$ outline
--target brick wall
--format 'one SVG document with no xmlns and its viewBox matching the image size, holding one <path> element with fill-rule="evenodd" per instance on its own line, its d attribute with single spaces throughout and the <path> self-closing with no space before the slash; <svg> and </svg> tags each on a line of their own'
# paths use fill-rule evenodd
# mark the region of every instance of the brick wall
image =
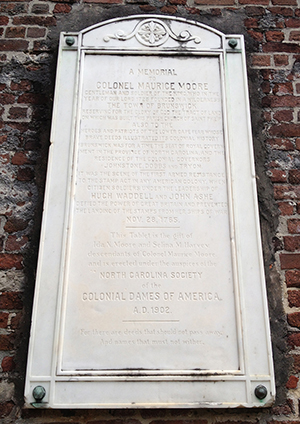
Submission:
<svg viewBox="0 0 300 424">
<path fill-rule="evenodd" d="M 0 6 L 0 114 L 0 166 L 1 176 L 0 229 L 0 416 L 3 423 L 42 423 L 137 424 L 142 423 L 165 424 L 256 423 L 299 423 L 300 329 L 300 103 L 300 13 L 297 0 L 90 0 L 83 1 L 1 1 Z M 273 408 L 265 410 L 223 410 L 67 411 L 22 410 L 23 388 L 38 245 L 49 139 L 58 36 L 61 30 L 79 30 L 102 20 L 126 15 L 146 12 L 172 14 L 203 22 L 226 33 L 244 33 L 246 40 L 259 196 L 269 299 L 278 396 Z"/>
</svg>

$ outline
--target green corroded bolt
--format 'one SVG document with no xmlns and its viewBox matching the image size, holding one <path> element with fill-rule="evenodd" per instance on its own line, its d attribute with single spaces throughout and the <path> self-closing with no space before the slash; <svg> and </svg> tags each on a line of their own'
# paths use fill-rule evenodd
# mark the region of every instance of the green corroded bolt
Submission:
<svg viewBox="0 0 300 424">
<path fill-rule="evenodd" d="M 255 392 L 255 396 L 259 399 L 262 400 L 266 397 L 268 392 L 266 387 L 262 385 L 258 385 L 255 389 L 254 394 Z"/>
<path fill-rule="evenodd" d="M 236 48 L 236 47 L 238 43 L 239 42 L 235 39 L 233 38 L 228 41 L 229 46 L 233 49 Z"/>
<path fill-rule="evenodd" d="M 67 36 L 65 42 L 66 40 L 66 44 L 69 46 L 72 46 L 75 42 L 75 41 L 74 37 L 70 36 Z"/>
<path fill-rule="evenodd" d="M 46 391 L 44 387 L 42 386 L 36 386 L 33 390 L 32 394 L 37 403 L 40 403 L 45 396 L 46 395 Z"/>
</svg>

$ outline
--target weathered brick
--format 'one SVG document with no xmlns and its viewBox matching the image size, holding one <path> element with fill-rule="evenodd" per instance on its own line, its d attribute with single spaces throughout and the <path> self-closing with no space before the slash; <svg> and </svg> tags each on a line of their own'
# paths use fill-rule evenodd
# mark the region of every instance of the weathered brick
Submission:
<svg viewBox="0 0 300 424">
<path fill-rule="evenodd" d="M 10 104 L 14 103 L 15 99 L 15 95 L 7 93 L 0 93 L 0 103 L 3 105 Z"/>
<path fill-rule="evenodd" d="M 257 29 L 259 27 L 258 20 L 257 18 L 248 18 L 244 20 L 244 24 L 247 29 Z"/>
<path fill-rule="evenodd" d="M 23 168 L 19 168 L 17 174 L 17 180 L 22 181 L 31 181 L 34 177 L 34 172 L 31 168 L 27 167 L 21 167 Z"/>
<path fill-rule="evenodd" d="M 246 6 L 245 9 L 246 14 L 249 16 L 261 16 L 265 15 L 265 8 L 260 6 Z"/>
<path fill-rule="evenodd" d="M 254 54 L 252 57 L 252 65 L 255 66 L 262 67 L 266 67 L 271 65 L 271 56 L 269 55 Z"/>
<path fill-rule="evenodd" d="M 9 251 L 17 251 L 23 248 L 28 242 L 28 237 L 26 236 L 20 236 L 20 237 L 13 235 L 9 235 L 5 245 L 6 250 Z"/>
<path fill-rule="evenodd" d="M 288 254 L 282 253 L 280 256 L 281 268 L 282 270 L 287 269 L 300 269 L 300 253 Z"/>
<path fill-rule="evenodd" d="M 28 49 L 28 41 L 21 39 L 12 40 L 8 40 L 2 39 L 4 40 L 0 40 L 0 51 L 27 51 Z"/>
<path fill-rule="evenodd" d="M 300 219 L 289 219 L 287 223 L 288 227 L 288 231 L 292 234 L 296 234 L 300 233 Z"/>
<path fill-rule="evenodd" d="M 0 328 L 6 328 L 7 326 L 9 314 L 5 312 L 0 312 Z"/>
<path fill-rule="evenodd" d="M 2 361 L 1 364 L 2 370 L 3 372 L 7 372 L 11 371 L 15 369 L 15 363 L 13 357 L 9 356 L 5 356 Z"/>
<path fill-rule="evenodd" d="M 293 369 L 295 373 L 299 373 L 300 371 L 300 355 L 293 355 Z"/>
<path fill-rule="evenodd" d="M 288 382 L 286 383 L 286 387 L 289 389 L 296 389 L 299 379 L 295 376 L 291 375 L 293 376 L 290 376 Z"/>
<path fill-rule="evenodd" d="M 300 291 L 296 290 L 289 290 L 288 293 L 288 297 L 289 307 L 300 307 Z"/>
<path fill-rule="evenodd" d="M 46 33 L 46 29 L 45 28 L 33 27 L 29 27 L 27 30 L 27 37 L 32 38 L 41 38 L 45 37 Z"/>
<path fill-rule="evenodd" d="M 22 260 L 23 262 L 23 257 L 20 255 L 16 254 L 12 254 L 0 253 L 0 269 L 4 270 L 13 269 L 13 268 L 18 269 L 22 269 L 23 267 Z"/>
<path fill-rule="evenodd" d="M 297 6 L 297 0 L 272 0 L 272 4 L 277 5 L 284 5 Z"/>
<path fill-rule="evenodd" d="M 300 287 L 300 271 L 294 270 L 288 270 L 290 271 L 286 271 L 285 275 L 286 279 L 286 283 L 287 287 Z"/>
<path fill-rule="evenodd" d="M 13 349 L 14 347 L 14 335 L 12 334 L 7 335 L 5 334 L 0 334 L 0 351 L 8 351 Z"/>
<path fill-rule="evenodd" d="M 17 310 L 22 309 L 23 305 L 21 297 L 21 294 L 18 292 L 2 292 L 0 295 L 0 309 L 13 310 Z"/>
<path fill-rule="evenodd" d="M 291 140 L 278 138 L 273 138 L 275 139 L 268 139 L 266 140 L 266 144 L 267 144 L 274 149 L 283 150 L 294 150 L 294 145 Z"/>
<path fill-rule="evenodd" d="M 300 26 L 300 19 L 294 18 L 288 18 L 290 19 L 285 19 L 285 25 L 289 28 L 299 28 Z"/>
<path fill-rule="evenodd" d="M 228 5 L 232 5 L 234 4 L 234 0 L 206 0 L 206 3 L 205 0 L 194 0 L 195 4 L 215 5 L 224 6 Z"/>
<path fill-rule="evenodd" d="M 289 335 L 288 340 L 288 344 L 293 348 L 300 346 L 300 332 L 298 333 L 296 333 Z"/>
<path fill-rule="evenodd" d="M 49 5 L 46 3 L 39 3 L 37 4 L 33 4 L 31 11 L 32 13 L 37 14 L 47 14 L 49 11 Z"/>
<path fill-rule="evenodd" d="M 12 106 L 9 110 L 9 112 L 8 119 L 15 120 L 13 119 L 18 119 L 27 118 L 27 116 L 28 108 L 22 107 L 18 107 Z"/>
<path fill-rule="evenodd" d="M 288 123 L 283 123 L 281 124 L 274 125 L 270 128 L 269 133 L 270 135 L 278 137 L 295 137 L 299 136 L 300 132 L 300 124 Z"/>
<path fill-rule="evenodd" d="M 4 26 L 8 24 L 9 20 L 10 19 L 6 16 L 0 16 L 0 25 L 4 25 Z"/>
<path fill-rule="evenodd" d="M 60 3 L 56 4 L 54 9 L 53 12 L 54 13 L 69 13 L 72 9 L 72 7 L 68 4 L 63 3 Z"/>
<path fill-rule="evenodd" d="M 20 151 L 15 153 L 11 160 L 11 163 L 14 165 L 22 165 L 30 163 L 30 162 L 25 151 Z"/>
<path fill-rule="evenodd" d="M 280 122 L 281 121 L 289 122 L 293 120 L 293 111 L 289 109 L 290 110 L 286 109 L 288 110 L 280 110 L 274 113 L 273 118 Z"/>
<path fill-rule="evenodd" d="M 274 188 L 274 195 L 276 200 L 288 200 L 299 199 L 300 197 L 300 187 L 298 186 L 287 185 L 281 184 L 283 185 L 275 185 Z"/>
<path fill-rule="evenodd" d="M 28 220 L 24 220 L 20 218 L 13 217 L 9 217 L 5 225 L 4 226 L 4 230 L 9 233 L 12 233 L 24 230 L 27 226 L 28 224 Z"/>
<path fill-rule="evenodd" d="M 17 312 L 16 315 L 11 318 L 10 327 L 14 330 L 20 327 L 20 324 L 23 318 L 23 313 L 21 312 Z"/>
<path fill-rule="evenodd" d="M 287 175 L 286 171 L 284 171 L 277 169 L 274 169 L 270 170 L 270 177 L 272 182 L 286 182 L 287 180 Z"/>
<path fill-rule="evenodd" d="M 28 91 L 31 89 L 32 85 L 30 81 L 28 80 L 20 80 L 20 82 L 16 82 L 12 81 L 10 84 L 10 89 L 13 91 Z"/>
<path fill-rule="evenodd" d="M 289 36 L 289 40 L 292 41 L 300 41 L 300 31 L 291 31 Z"/>
<path fill-rule="evenodd" d="M 284 40 L 284 34 L 280 31 L 266 31 L 266 40 L 269 41 L 280 42 Z"/>
<path fill-rule="evenodd" d="M 294 11 L 292 8 L 288 7 L 272 7 L 268 8 L 268 12 L 269 10 L 272 14 L 279 15 L 286 17 L 293 17 L 294 15 Z"/>
<path fill-rule="evenodd" d="M 284 216 L 292 215 L 294 212 L 294 206 L 288 202 L 279 202 L 278 205 L 279 210 L 281 215 Z"/>
<path fill-rule="evenodd" d="M 279 52 L 288 53 L 300 53 L 300 46 L 296 44 L 292 43 L 285 43 L 273 42 L 269 42 L 265 44 L 262 47 L 263 52 L 268 53 L 281 53 Z"/>
<path fill-rule="evenodd" d="M 168 13 L 173 14 L 177 12 L 177 6 L 171 5 L 167 5 L 165 6 L 164 6 L 159 10 L 163 13 Z"/>
<path fill-rule="evenodd" d="M 5 35 L 6 37 L 11 38 L 24 38 L 25 36 L 26 28 L 24 27 L 19 26 L 17 27 L 10 27 L 6 28 Z"/>
<path fill-rule="evenodd" d="M 262 5 L 269 5 L 269 0 L 239 0 L 239 4 L 245 5 L 245 4 Z"/>
<path fill-rule="evenodd" d="M 30 16 L 17 16 L 13 18 L 13 24 L 16 25 L 26 25 L 35 26 L 33 25 L 49 27 L 50 26 L 55 26 L 56 24 L 56 18 L 54 17 L 31 16 Z"/>
<path fill-rule="evenodd" d="M 284 246 L 285 250 L 290 251 L 295 251 L 299 249 L 300 249 L 300 236 L 284 236 Z"/>
<path fill-rule="evenodd" d="M 300 170 L 296 169 L 289 171 L 288 180 L 291 184 L 300 184 Z"/>
<path fill-rule="evenodd" d="M 35 93 L 25 93 L 18 97 L 17 103 L 22 104 L 29 104 L 34 105 L 45 104 L 46 100 L 44 95 Z"/>
<path fill-rule="evenodd" d="M 277 95 L 281 95 L 292 94 L 293 92 L 293 87 L 292 82 L 287 82 L 289 83 L 281 83 L 275 84 L 273 89 L 273 93 Z"/>
<path fill-rule="evenodd" d="M 248 30 L 248 34 L 255 40 L 259 42 L 261 42 L 263 39 L 263 34 L 261 32 L 252 30 Z"/>
</svg>

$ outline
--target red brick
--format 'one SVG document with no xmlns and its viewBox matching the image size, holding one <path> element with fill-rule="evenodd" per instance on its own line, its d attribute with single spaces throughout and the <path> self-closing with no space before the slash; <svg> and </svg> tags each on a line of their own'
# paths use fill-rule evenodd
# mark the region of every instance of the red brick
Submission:
<svg viewBox="0 0 300 424">
<path fill-rule="evenodd" d="M 289 56 L 284 54 L 278 55 L 274 54 L 274 60 L 275 66 L 279 67 L 282 66 L 287 66 L 289 63 Z"/>
<path fill-rule="evenodd" d="M 245 5 L 245 4 L 262 5 L 269 5 L 269 0 L 239 0 L 239 4 Z"/>
<path fill-rule="evenodd" d="M 14 103 L 15 99 L 15 96 L 13 94 L 5 93 L 0 93 L 0 104 L 4 105 L 9 104 L 10 104 Z"/>
<path fill-rule="evenodd" d="M 111 4 L 115 4 L 122 3 L 122 0 L 84 0 L 85 3 L 94 3 Z"/>
<path fill-rule="evenodd" d="M 297 4 L 297 0 L 272 0 L 272 4 L 277 5 L 285 5 L 296 6 Z"/>
<path fill-rule="evenodd" d="M 296 147 L 299 151 L 300 149 L 300 138 L 297 138 L 296 141 Z"/>
<path fill-rule="evenodd" d="M 18 39 L 16 40 L 0 40 L 0 51 L 27 51 L 28 47 L 28 41 L 22 39 Z"/>
<path fill-rule="evenodd" d="M 300 124 L 288 123 L 281 123 L 283 124 L 278 124 L 271 127 L 269 131 L 269 134 L 274 136 L 281 137 L 295 137 L 299 136 L 300 132 Z"/>
<path fill-rule="evenodd" d="M 46 100 L 44 95 L 33 93 L 24 93 L 18 98 L 17 103 L 24 104 L 36 105 L 41 104 L 45 104 Z"/>
<path fill-rule="evenodd" d="M 140 5 L 139 8 L 144 12 L 151 12 L 156 11 L 156 7 L 155 7 L 151 5 L 147 4 L 145 5 Z M 189 13 L 193 13 L 191 12 L 191 8 L 188 9 Z M 199 10 L 195 8 L 193 9 L 196 10 L 199 12 Z"/>
<path fill-rule="evenodd" d="M 300 188 L 299 186 L 285 185 L 275 185 L 274 188 L 274 195 L 276 200 L 292 200 L 300 198 Z"/>
<path fill-rule="evenodd" d="M 10 85 L 10 89 L 13 91 L 28 91 L 31 89 L 32 85 L 30 81 L 28 80 L 20 80 L 20 82 L 14 82 L 12 81 Z"/>
<path fill-rule="evenodd" d="M 0 417 L 3 418 L 8 417 L 12 411 L 14 407 L 14 403 L 11 401 L 8 402 L 0 403 Z"/>
<path fill-rule="evenodd" d="M 296 169 L 292 170 L 290 170 L 289 173 L 288 181 L 292 184 L 300 184 L 300 170 Z"/>
<path fill-rule="evenodd" d="M 34 172 L 31 168 L 27 167 L 22 167 L 24 168 L 19 168 L 18 172 L 17 173 L 17 180 L 22 181 L 31 181 L 34 177 Z"/>
<path fill-rule="evenodd" d="M 7 335 L 3 334 L 0 334 L 0 351 L 8 351 L 13 349 L 14 347 L 14 335 L 12 334 Z"/>
<path fill-rule="evenodd" d="M 26 221 L 22 219 L 13 217 L 10 217 L 4 226 L 4 230 L 9 233 L 12 233 L 24 230 L 27 226 L 28 225 L 28 221 L 26 219 Z"/>
<path fill-rule="evenodd" d="M 11 329 L 15 329 L 14 330 L 20 327 L 20 324 L 23 318 L 23 316 L 22 312 L 20 312 L 15 315 L 15 316 L 11 318 L 11 322 L 10 325 Z"/>
<path fill-rule="evenodd" d="M 6 26 L 9 22 L 9 18 L 6 16 L 0 16 L 0 25 Z"/>
<path fill-rule="evenodd" d="M 300 19 L 292 18 L 290 18 L 285 20 L 285 23 L 288 28 L 299 28 L 300 26 Z"/>
<path fill-rule="evenodd" d="M 285 250 L 290 251 L 294 251 L 300 249 L 300 236 L 285 236 L 284 239 L 284 244 Z"/>
<path fill-rule="evenodd" d="M 290 377 L 287 383 L 286 382 L 286 387 L 289 389 L 293 389 L 297 388 L 297 386 L 299 379 L 295 376 L 290 376 Z"/>
<path fill-rule="evenodd" d="M 14 165 L 21 165 L 28 164 L 30 162 L 28 158 L 27 157 L 26 152 L 22 151 L 18 152 L 16 152 L 13 157 L 12 156 L 11 163 Z"/>
<path fill-rule="evenodd" d="M 288 254 L 282 253 L 280 256 L 281 268 L 282 270 L 287 269 L 294 269 L 292 268 L 300 269 L 300 253 Z"/>
<path fill-rule="evenodd" d="M 13 18 L 13 24 L 17 26 L 19 25 L 23 25 L 28 26 L 28 25 L 33 26 L 35 25 L 43 27 L 43 26 L 47 27 L 48 26 L 55 26 L 56 24 L 56 18 L 54 17 L 31 16 L 30 16 L 17 16 Z"/>
<path fill-rule="evenodd" d="M 286 17 L 293 17 L 294 13 L 294 12 L 292 8 L 284 7 L 271 7 L 267 9 L 272 13 L 272 14 L 285 16 Z"/>
<path fill-rule="evenodd" d="M 282 42 L 280 41 L 284 40 L 284 34 L 280 31 L 267 31 L 266 34 L 266 39 L 267 41 Z"/>
<path fill-rule="evenodd" d="M 20 27 L 10 27 L 6 28 L 5 36 L 8 38 L 23 38 L 25 37 L 25 33 L 26 29 L 25 27 L 18 26 Z"/>
<path fill-rule="evenodd" d="M 42 14 L 46 15 L 49 11 L 49 5 L 45 3 L 42 3 L 38 4 L 33 4 L 31 11 L 32 13 L 37 14 Z"/>
<path fill-rule="evenodd" d="M 45 28 L 31 27 L 27 29 L 27 37 L 32 38 L 41 38 L 45 37 L 46 33 L 46 29 Z"/>
<path fill-rule="evenodd" d="M 57 4 L 56 4 L 54 9 L 53 12 L 54 13 L 69 13 L 72 9 L 72 7 L 68 4 L 59 3 Z"/>
<path fill-rule="evenodd" d="M 22 269 L 23 267 L 22 263 L 23 257 L 20 255 L 14 254 L 10 254 L 0 253 L 0 269 L 4 270 L 13 269 L 13 268 L 18 269 Z"/>
<path fill-rule="evenodd" d="M 300 346 L 300 332 L 298 333 L 296 333 L 289 335 L 288 340 L 288 344 L 293 348 Z"/>
<path fill-rule="evenodd" d="M 283 150 L 294 150 L 294 146 L 292 142 L 289 140 L 277 138 L 273 139 L 270 139 L 266 140 L 266 144 L 267 144 L 274 149 Z"/>
<path fill-rule="evenodd" d="M 8 372 L 14 370 L 15 366 L 15 363 L 13 357 L 9 356 L 5 356 L 2 361 L 1 363 L 2 371 L 4 372 Z"/>
<path fill-rule="evenodd" d="M 271 62 L 271 56 L 269 55 L 264 55 L 254 54 L 252 57 L 252 64 L 253 66 L 257 66 L 261 67 L 270 66 Z"/>
<path fill-rule="evenodd" d="M 263 7 L 255 6 L 247 6 L 246 5 L 245 10 L 248 16 L 261 16 L 265 15 L 265 9 Z"/>
<path fill-rule="evenodd" d="M 258 23 L 258 19 L 256 18 L 247 18 L 246 20 L 245 18 L 244 24 L 247 29 L 257 29 L 259 27 Z"/>
<path fill-rule="evenodd" d="M 293 355 L 293 369 L 295 373 L 299 373 L 300 371 L 300 355 Z"/>
<path fill-rule="evenodd" d="M 13 120 L 18 119 L 27 118 L 27 114 L 28 108 L 24 107 L 18 107 L 12 106 L 9 110 L 8 120 L 9 119 Z"/>
<path fill-rule="evenodd" d="M 300 41 L 300 31 L 291 31 L 289 36 L 289 40 L 292 41 Z"/>
<path fill-rule="evenodd" d="M 271 171 L 270 169 L 270 177 L 272 182 L 286 182 L 287 180 L 287 173 L 284 171 L 276 169 L 272 169 Z"/>
<path fill-rule="evenodd" d="M 164 6 L 159 10 L 163 13 L 168 13 L 173 14 L 177 12 L 177 6 L 171 5 L 167 5 L 165 6 Z"/>
<path fill-rule="evenodd" d="M 22 236 L 18 237 L 14 235 L 10 235 L 7 240 L 6 243 L 5 247 L 7 251 L 18 251 L 28 243 L 28 237 L 24 236 Z"/>
<path fill-rule="evenodd" d="M 5 312 L 0 312 L 0 328 L 6 328 L 7 326 L 9 314 Z"/>
<path fill-rule="evenodd" d="M 250 30 L 248 30 L 248 34 L 255 40 L 259 42 L 261 42 L 263 39 L 263 34 L 261 32 Z"/>
<path fill-rule="evenodd" d="M 293 92 L 293 87 L 292 82 L 287 82 L 289 83 L 281 83 L 275 84 L 273 89 L 273 93 L 277 95 L 281 95 L 292 94 Z"/>
<path fill-rule="evenodd" d="M 269 42 L 268 42 L 262 46 L 263 52 L 268 53 L 273 53 L 271 52 L 278 53 L 282 52 L 285 53 L 300 53 L 300 46 L 296 44 L 290 43 Z"/>
<path fill-rule="evenodd" d="M 289 290 L 288 293 L 288 297 L 289 307 L 300 307 L 300 292 L 296 290 Z"/>
<path fill-rule="evenodd" d="M 285 274 L 286 279 L 286 283 L 287 287 L 300 287 L 300 271 L 294 270 L 288 270 L 290 271 L 286 271 L 286 276 Z"/>
<path fill-rule="evenodd" d="M 268 95 L 262 98 L 262 106 L 265 107 L 277 108 L 280 107 L 297 107 L 300 103 L 300 98 L 295 97 L 291 95 L 279 96 L 272 95 Z M 284 136 L 289 136 L 285 134 Z"/>
<path fill-rule="evenodd" d="M 292 234 L 299 234 L 300 232 L 300 219 L 289 219 L 287 223 L 288 227 L 288 231 Z"/>
<path fill-rule="evenodd" d="M 23 305 L 21 298 L 21 294 L 18 292 L 2 292 L 0 295 L 0 309 L 13 310 L 18 310 L 22 309 Z"/>
<path fill-rule="evenodd" d="M 195 4 L 216 5 L 223 6 L 228 5 L 232 5 L 234 4 L 234 0 L 200 0 L 195 0 Z"/>
<path fill-rule="evenodd" d="M 281 110 L 276 112 L 275 112 L 273 116 L 274 118 L 275 119 L 280 122 L 281 121 L 289 122 L 293 120 L 293 111 L 291 110 Z"/>
<path fill-rule="evenodd" d="M 291 215 L 294 213 L 294 206 L 287 202 L 280 202 L 279 204 L 278 202 L 278 207 L 282 216 L 286 216 Z"/>
</svg>

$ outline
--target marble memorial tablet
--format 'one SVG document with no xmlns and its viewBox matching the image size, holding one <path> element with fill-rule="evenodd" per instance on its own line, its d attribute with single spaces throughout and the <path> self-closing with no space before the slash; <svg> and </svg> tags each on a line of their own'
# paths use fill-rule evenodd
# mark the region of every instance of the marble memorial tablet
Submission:
<svg viewBox="0 0 300 424">
<path fill-rule="evenodd" d="M 61 35 L 46 195 L 25 394 L 28 406 L 60 408 L 185 407 L 269 406 L 275 397 L 264 278 L 259 230 L 243 41 L 242 36 L 227 36 L 209 27 L 178 18 L 146 15 L 108 21 L 77 33 Z M 42 400 L 35 394 L 42 388 L 46 391 Z"/>
</svg>

